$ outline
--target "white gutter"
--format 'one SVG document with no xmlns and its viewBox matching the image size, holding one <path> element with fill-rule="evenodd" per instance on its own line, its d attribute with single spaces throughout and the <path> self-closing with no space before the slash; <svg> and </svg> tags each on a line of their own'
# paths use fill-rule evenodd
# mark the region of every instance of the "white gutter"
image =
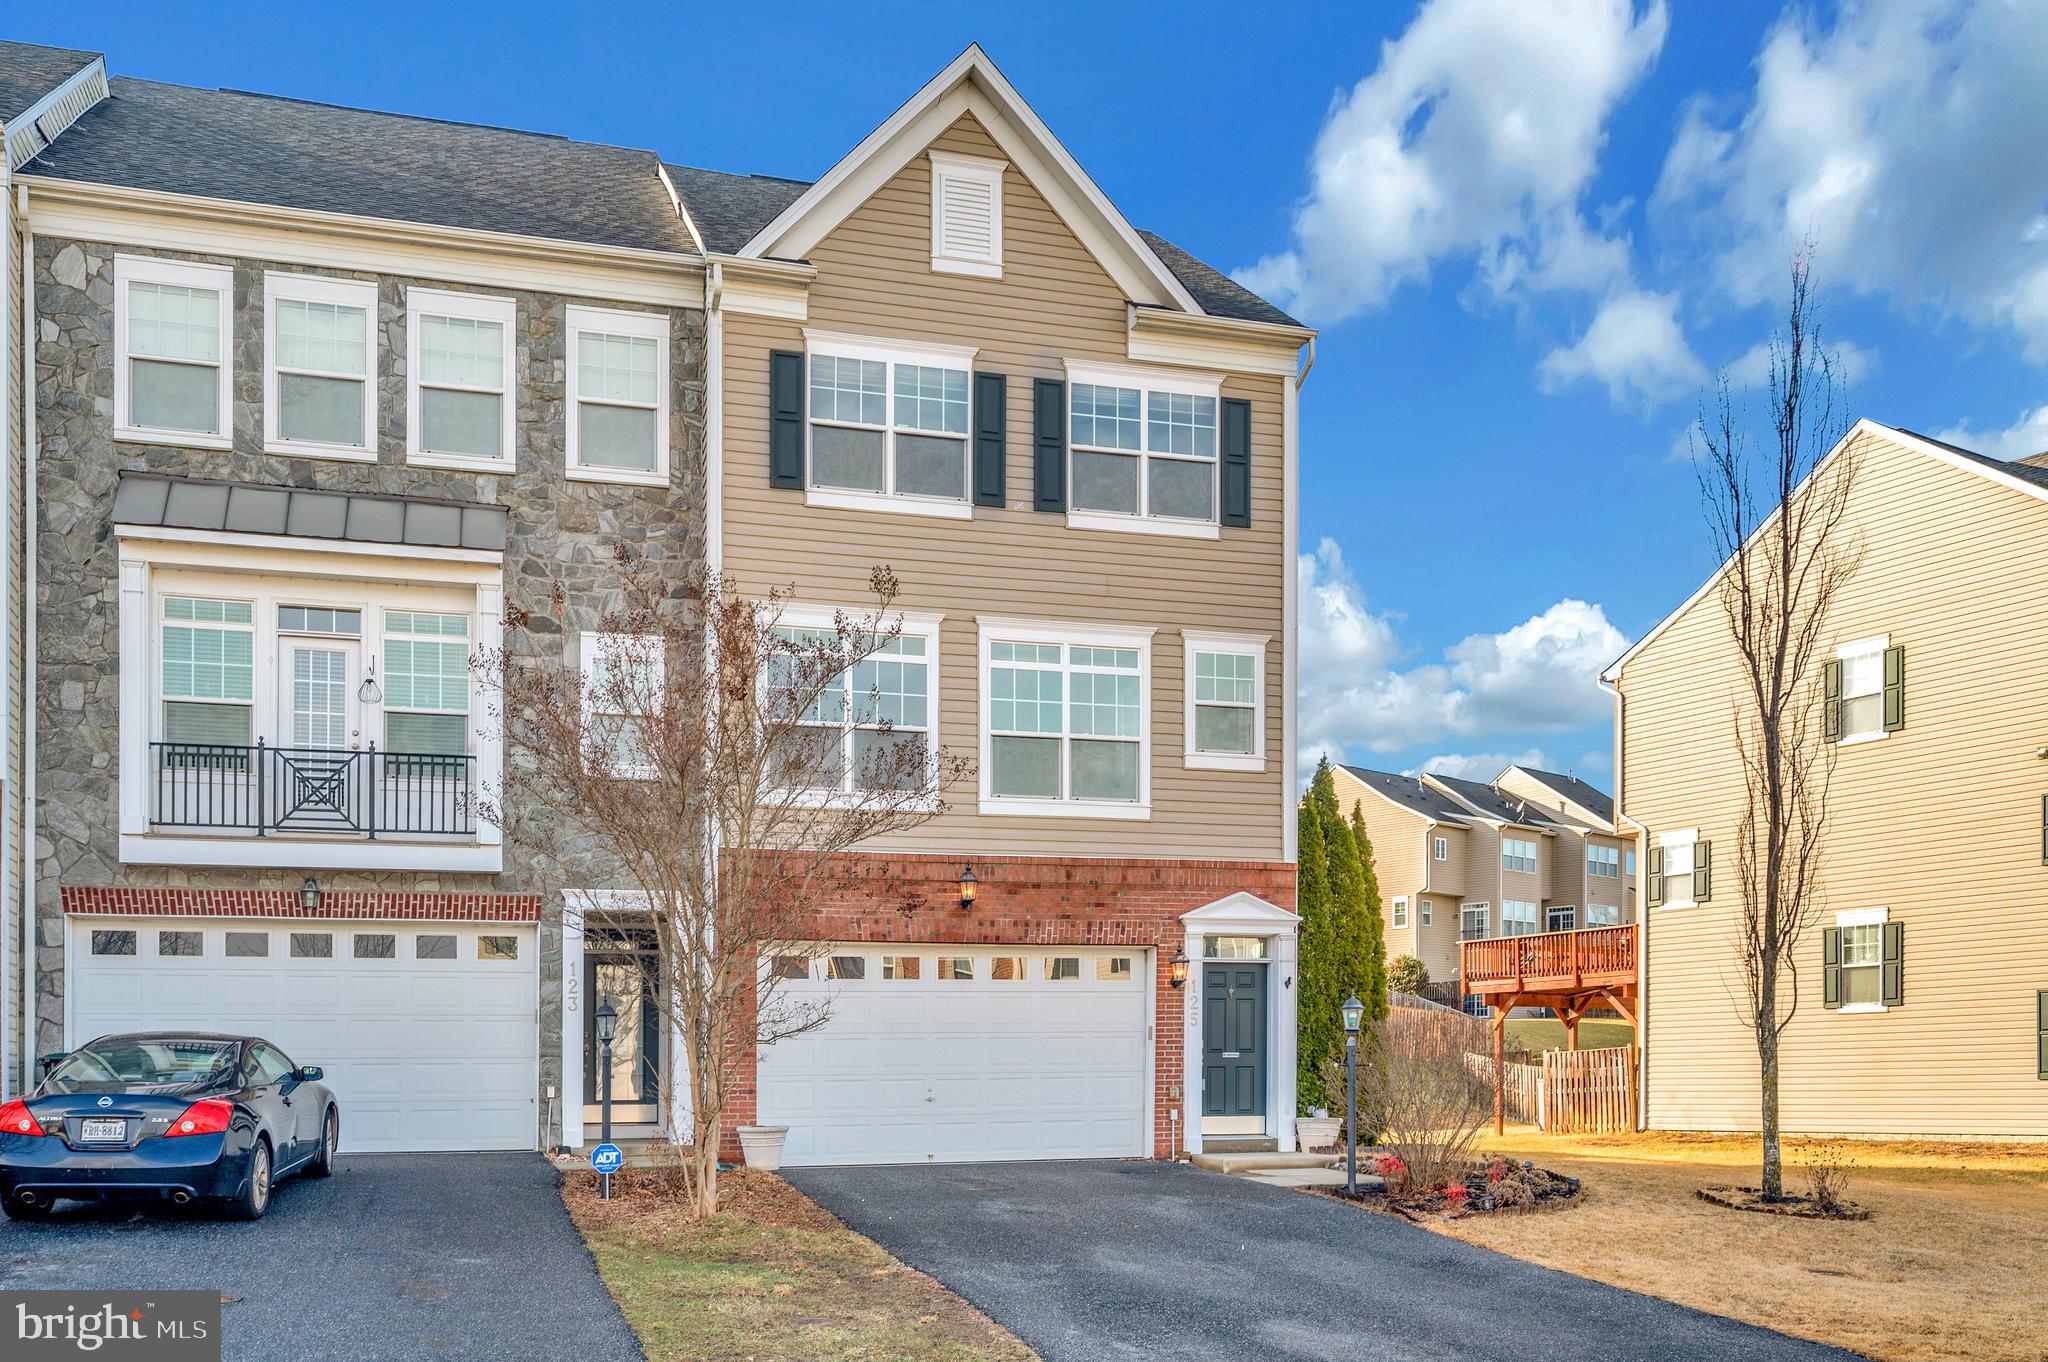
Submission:
<svg viewBox="0 0 2048 1362">
<path fill-rule="evenodd" d="M 36 836 L 37 764 L 37 626 L 38 562 L 36 526 L 38 501 L 34 339 L 34 228 L 29 224 L 27 186 L 17 186 L 16 193 L 23 226 L 21 246 L 24 273 L 21 330 L 23 378 L 23 413 L 24 523 L 21 528 L 24 557 L 23 600 L 25 607 L 22 670 L 23 683 L 21 889 L 23 909 L 23 1072 L 25 1084 L 33 1077 L 36 1052 L 35 946 L 39 938 L 36 898 L 37 873 L 33 853 Z"/>
<path fill-rule="evenodd" d="M 1649 1052 L 1647 1044 L 1647 941 L 1649 922 L 1646 888 L 1647 828 L 1625 812 L 1626 778 L 1625 745 L 1625 699 L 1618 687 L 1618 682 L 1603 675 L 1596 683 L 1615 697 L 1615 810 L 1617 830 L 1624 824 L 1636 830 L 1637 872 L 1636 878 L 1637 946 L 1636 1048 L 1637 1059 L 1635 1128 L 1639 1131 L 1647 1129 L 1647 1073 Z"/>
<path fill-rule="evenodd" d="M 723 261 L 711 260 L 705 271 L 705 388 L 705 485 L 703 491 L 706 518 L 704 550 L 707 571 L 716 574 L 722 569 L 723 532 L 722 515 L 722 376 L 723 356 L 722 299 L 725 267 Z"/>
</svg>

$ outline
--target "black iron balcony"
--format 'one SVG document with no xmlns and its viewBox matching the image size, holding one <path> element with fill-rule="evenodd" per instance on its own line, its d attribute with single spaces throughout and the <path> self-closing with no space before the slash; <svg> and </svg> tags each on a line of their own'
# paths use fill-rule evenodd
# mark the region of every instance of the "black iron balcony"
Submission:
<svg viewBox="0 0 2048 1362">
<path fill-rule="evenodd" d="M 168 742 L 151 743 L 151 823 L 154 828 L 258 835 L 324 834 L 367 838 L 462 838 L 475 836 L 474 756 L 354 750 Z"/>
</svg>

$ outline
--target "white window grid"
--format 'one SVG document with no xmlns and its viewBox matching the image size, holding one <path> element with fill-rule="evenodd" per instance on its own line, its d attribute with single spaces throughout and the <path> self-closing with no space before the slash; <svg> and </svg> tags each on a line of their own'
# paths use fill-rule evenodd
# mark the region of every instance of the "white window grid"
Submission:
<svg viewBox="0 0 2048 1362">
<path fill-rule="evenodd" d="M 927 754 L 928 776 L 935 769 L 939 747 L 939 614 L 891 614 L 886 624 L 897 636 L 824 688 L 810 711 L 798 722 L 838 734 L 838 784 L 818 792 L 823 795 L 851 795 L 862 763 L 858 754 L 862 733 L 877 734 L 886 719 L 892 735 L 921 737 Z M 789 636 L 807 635 L 824 641 L 835 637 L 840 617 L 857 618 L 859 613 L 811 606 L 784 606 L 777 627 Z"/>
<path fill-rule="evenodd" d="M 1405 897 L 1397 897 L 1393 899 L 1392 910 L 1392 926 L 1398 929 L 1406 929 L 1409 924 L 1409 900 Z"/>
<path fill-rule="evenodd" d="M 1440 835 L 1432 838 L 1433 845 L 1432 849 L 1433 859 L 1440 862 L 1447 861 L 1448 857 L 1448 838 Z"/>
<path fill-rule="evenodd" d="M 1092 528 L 1115 528 L 1118 522 L 1205 530 L 1218 524 L 1220 505 L 1221 384 L 1219 379 L 1154 373 L 1142 370 L 1068 362 L 1068 495 L 1071 521 Z M 1132 508 L 1081 505 L 1076 469 L 1080 459 L 1091 457 L 1129 459 L 1135 466 L 1135 492 Z M 1172 515 L 1153 508 L 1152 474 L 1155 463 L 1203 467 L 1208 475 L 1208 510 L 1205 516 Z"/>
<path fill-rule="evenodd" d="M 378 311 L 377 285 L 373 282 L 267 272 L 265 276 L 265 348 L 264 419 L 266 451 L 274 453 L 373 462 L 377 459 Z M 287 377 L 356 384 L 360 391 L 360 442 L 287 437 L 283 392 Z M 353 347 L 340 338 L 307 337 L 304 356 L 289 363 L 284 356 L 285 331 L 295 317 L 332 319 L 339 331 L 349 329 L 355 316 L 361 328 L 360 356 L 351 356 Z"/>
<path fill-rule="evenodd" d="M 1433 902 L 1424 898 L 1417 900 L 1420 924 L 1424 926 L 1433 925 Z"/>
<path fill-rule="evenodd" d="M 1694 889 L 1695 849 L 1698 839 L 1696 830 L 1684 833 L 1668 835 L 1660 840 L 1662 865 L 1661 904 L 1668 907 L 1686 907 L 1695 904 Z"/>
<path fill-rule="evenodd" d="M 1588 873 L 1596 877 L 1619 878 L 1621 857 L 1620 849 L 1596 844 L 1587 844 Z"/>
<path fill-rule="evenodd" d="M 806 479 L 808 500 L 813 504 L 877 508 L 970 518 L 972 382 L 975 349 L 876 339 L 806 329 Z M 816 431 L 822 428 L 869 432 L 882 438 L 880 487 L 857 487 L 822 483 L 817 479 Z M 957 444 L 959 475 L 957 486 L 943 493 L 904 488 L 901 473 L 905 438 L 945 440 Z"/>
<path fill-rule="evenodd" d="M 407 291 L 408 406 L 407 413 L 407 454 L 409 462 L 423 466 L 508 472 L 516 467 L 516 306 L 511 298 L 414 288 Z M 428 391 L 497 397 L 499 405 L 499 451 L 497 456 L 432 448 L 428 443 L 423 409 Z M 458 339 L 466 330 L 481 340 L 494 328 L 499 339 L 496 365 L 482 364 L 483 356 L 450 355 L 450 359 L 470 359 L 470 372 L 460 378 L 444 375 L 429 379 L 427 362 L 436 330 L 445 329 L 450 339 Z"/>
<path fill-rule="evenodd" d="M 467 615 L 445 612 L 386 609 L 383 613 L 384 702 L 387 750 L 400 750 L 400 744 L 390 739 L 390 719 L 395 715 L 462 716 L 466 751 L 473 745 L 473 733 L 469 732 L 471 621 Z"/>
<path fill-rule="evenodd" d="M 566 309 L 567 347 L 566 477 L 576 480 L 664 486 L 669 482 L 670 437 L 670 324 L 665 313 L 618 311 L 573 306 Z M 589 462 L 582 446 L 582 410 L 585 406 L 652 412 L 654 446 L 652 470 Z M 624 354 L 645 352 L 651 345 L 652 375 L 647 385 L 638 387 L 630 371 L 610 363 L 602 352 L 594 355 L 594 367 L 607 377 L 598 392 L 586 392 L 583 340 L 618 343 Z"/>
<path fill-rule="evenodd" d="M 979 621 L 981 678 L 980 809 L 983 814 L 1147 819 L 1150 815 L 1151 709 L 1151 629 L 1141 631 L 980 617 Z M 1059 791 L 1057 796 L 996 795 L 993 788 L 993 743 L 998 736 L 1059 739 Z M 1136 747 L 1136 799 L 1077 797 L 1072 790 L 1073 747 L 1076 741 L 1130 743 Z M 1122 699 L 1105 704 L 1095 678 L 1115 683 L 1123 677 L 1135 678 L 1134 725 L 1126 725 Z M 1004 709 L 1011 722 L 999 727 L 995 711 L 995 673 L 999 668 L 1012 673 L 1013 682 L 1034 675 L 1030 696 L 1013 686 Z"/>
<path fill-rule="evenodd" d="M 1845 644 L 1837 651 L 1841 675 L 1840 698 L 1840 738 L 1844 743 L 1870 741 L 1888 736 L 1884 724 L 1884 657 L 1890 643 L 1887 636 Z"/>
<path fill-rule="evenodd" d="M 1532 840 L 1504 836 L 1501 843 L 1502 855 L 1502 868 L 1507 871 L 1526 873 L 1535 873 L 1537 869 L 1537 843 Z"/>
<path fill-rule="evenodd" d="M 1266 762 L 1265 671 L 1268 636 L 1227 634 L 1182 630 L 1184 679 L 1184 765 L 1188 768 L 1263 772 Z M 1247 709 L 1250 713 L 1251 750 L 1244 752 L 1203 748 L 1199 745 L 1200 711 L 1208 707 Z"/>
<path fill-rule="evenodd" d="M 660 636 L 583 632 L 579 641 L 580 671 L 586 703 L 585 728 L 586 741 L 595 741 L 603 719 L 615 721 L 617 727 L 612 740 L 616 743 L 628 742 L 636 712 L 612 706 L 610 697 L 604 694 L 607 668 L 624 664 L 644 670 L 640 687 L 650 700 L 658 699 L 664 686 L 666 661 Z M 657 773 L 651 764 L 617 760 L 616 749 L 611 773 L 626 779 L 652 779 Z"/>
<path fill-rule="evenodd" d="M 1535 902 L 1508 900 L 1503 899 L 1501 911 L 1502 936 L 1534 935 L 1537 931 L 1539 907 Z"/>
<path fill-rule="evenodd" d="M 233 269 L 226 267 L 118 253 L 115 258 L 115 437 L 121 440 L 227 450 L 232 445 Z M 132 364 L 139 359 L 147 363 L 175 364 L 213 370 L 215 383 L 214 430 L 203 431 L 141 425 L 133 418 Z M 159 333 L 172 324 L 168 316 L 147 323 L 135 317 L 134 287 L 146 286 L 161 303 L 174 297 L 185 304 L 186 318 L 177 328 L 187 345 L 173 345 L 171 335 Z M 212 295 L 211 345 L 196 330 L 200 320 L 192 313 L 205 304 L 207 293 Z"/>
<path fill-rule="evenodd" d="M 1489 934 L 1491 925 L 1489 904 L 1483 902 L 1463 905 L 1460 912 L 1460 937 L 1466 940 L 1486 938 Z"/>
</svg>

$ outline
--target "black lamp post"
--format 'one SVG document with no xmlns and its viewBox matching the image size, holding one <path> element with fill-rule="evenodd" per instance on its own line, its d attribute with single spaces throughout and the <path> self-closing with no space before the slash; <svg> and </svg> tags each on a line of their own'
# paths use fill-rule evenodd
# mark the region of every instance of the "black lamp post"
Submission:
<svg viewBox="0 0 2048 1362">
<path fill-rule="evenodd" d="M 1341 1006 L 1346 1048 L 1347 1098 L 1345 1121 L 1347 1140 L 1347 1195 L 1357 1197 L 1357 1157 L 1356 1055 L 1359 1034 L 1365 1008 L 1355 994 Z"/>
<path fill-rule="evenodd" d="M 610 1144 L 612 1136 L 611 1104 L 612 1100 L 612 1046 L 617 1026 L 617 1013 L 609 998 L 601 998 L 594 1016 L 595 1033 L 600 1047 L 600 1063 L 601 1143 Z M 610 1174 L 602 1174 L 601 1179 L 601 1199 L 610 1200 Z"/>
</svg>

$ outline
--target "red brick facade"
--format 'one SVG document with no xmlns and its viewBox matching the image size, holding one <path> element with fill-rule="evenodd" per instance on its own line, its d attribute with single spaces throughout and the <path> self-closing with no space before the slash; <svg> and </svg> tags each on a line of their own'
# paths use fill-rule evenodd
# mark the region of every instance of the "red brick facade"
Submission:
<svg viewBox="0 0 2048 1362">
<path fill-rule="evenodd" d="M 971 910 L 959 907 L 958 883 L 965 862 L 958 855 L 861 856 L 860 882 L 873 887 L 847 890 L 813 916 L 813 938 L 821 941 L 1009 945 L 1092 945 L 1154 947 L 1154 1153 L 1166 1158 L 1172 1135 L 1167 1113 L 1179 1105 L 1173 1094 L 1183 1083 L 1183 992 L 1172 987 L 1167 967 L 1183 942 L 1182 914 L 1242 891 L 1289 910 L 1295 908 L 1296 876 L 1292 863 L 1256 861 L 1127 860 L 1004 856 L 972 858 L 980 890 Z M 749 1044 L 736 1059 L 723 1124 L 723 1153 L 739 1158 L 736 1129 L 756 1120 L 755 1057 Z"/>
<path fill-rule="evenodd" d="M 65 885 L 60 888 L 60 906 L 66 915 L 165 916 L 202 916 L 342 920 L 531 923 L 540 921 L 542 902 L 540 895 L 363 891 L 356 890 L 322 891 L 317 911 L 306 911 L 297 890 L 163 887 L 141 888 Z"/>
</svg>

